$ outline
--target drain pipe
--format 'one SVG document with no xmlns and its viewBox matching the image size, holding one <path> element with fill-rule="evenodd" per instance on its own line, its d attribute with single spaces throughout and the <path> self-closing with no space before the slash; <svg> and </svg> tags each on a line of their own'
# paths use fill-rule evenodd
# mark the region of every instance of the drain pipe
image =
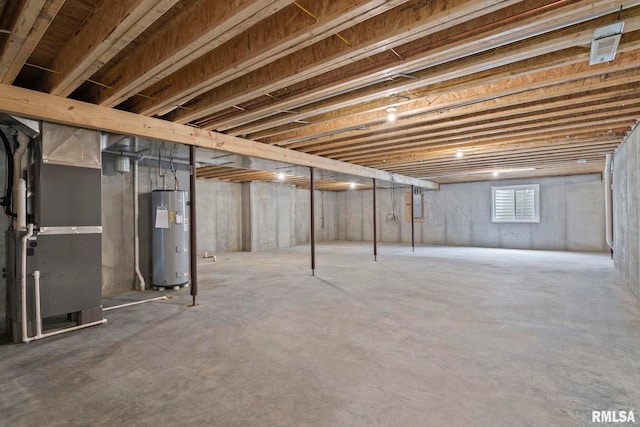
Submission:
<svg viewBox="0 0 640 427">
<path fill-rule="evenodd" d="M 29 341 L 27 330 L 27 294 L 26 290 L 27 286 L 26 282 L 27 282 L 26 276 L 27 272 L 27 240 L 33 236 L 33 224 L 29 224 L 27 227 L 27 233 L 21 238 L 21 318 L 22 340 L 25 343 Z"/>
<path fill-rule="evenodd" d="M 144 291 L 146 287 L 145 281 L 140 269 L 140 259 L 139 228 L 139 203 L 138 199 L 139 195 L 139 169 L 138 165 L 139 159 L 137 156 L 134 161 L 133 171 L 134 187 L 133 191 L 134 195 L 134 263 L 135 271 L 138 281 L 138 288 L 140 291 Z M 134 141 L 137 145 L 137 136 Z"/>
<path fill-rule="evenodd" d="M 36 312 L 36 336 L 33 338 L 37 339 L 42 337 L 42 324 L 41 311 L 40 288 L 40 271 L 36 270 L 33 274 L 34 282 L 34 300 Z"/>
<path fill-rule="evenodd" d="M 21 132 L 17 132 L 14 136 L 14 140 L 18 145 L 14 153 L 13 160 L 13 167 L 14 173 L 13 178 L 14 182 L 12 183 L 14 192 L 13 196 L 16 207 L 16 217 L 13 222 L 14 229 L 19 230 L 26 230 L 26 183 L 23 178 L 22 169 L 22 158 L 27 149 L 30 138 L 25 134 Z"/>
<path fill-rule="evenodd" d="M 606 160 L 604 174 L 605 202 L 605 220 L 606 242 L 610 249 L 612 257 L 613 255 L 613 211 L 612 188 L 612 159 L 611 154 L 606 154 Z"/>
<path fill-rule="evenodd" d="M 14 185 L 17 185 L 20 178 L 22 178 L 22 157 L 26 151 L 30 138 L 25 134 L 21 132 L 17 132 L 14 137 L 18 145 L 14 154 L 14 159 L 13 157 L 14 165 Z"/>
</svg>

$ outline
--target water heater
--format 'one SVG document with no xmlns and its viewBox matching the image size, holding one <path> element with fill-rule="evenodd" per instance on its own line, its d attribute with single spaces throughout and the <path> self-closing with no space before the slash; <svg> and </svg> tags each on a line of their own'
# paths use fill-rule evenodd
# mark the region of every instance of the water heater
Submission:
<svg viewBox="0 0 640 427">
<path fill-rule="evenodd" d="M 174 288 L 188 284 L 190 277 L 189 239 L 188 219 L 186 206 L 187 202 L 187 192 L 183 190 L 153 190 L 152 195 L 153 232 L 152 237 L 153 246 L 152 257 L 153 270 L 152 275 L 152 283 L 154 287 L 162 289 L 169 287 Z"/>
</svg>

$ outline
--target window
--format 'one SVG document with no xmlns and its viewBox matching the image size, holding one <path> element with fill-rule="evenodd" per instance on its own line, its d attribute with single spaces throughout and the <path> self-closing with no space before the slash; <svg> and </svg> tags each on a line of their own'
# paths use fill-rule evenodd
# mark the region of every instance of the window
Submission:
<svg viewBox="0 0 640 427">
<path fill-rule="evenodd" d="M 531 185 L 519 185 L 499 187 L 492 187 L 492 222 L 509 222 L 540 223 L 539 188 L 539 184 L 533 184 Z"/>
</svg>

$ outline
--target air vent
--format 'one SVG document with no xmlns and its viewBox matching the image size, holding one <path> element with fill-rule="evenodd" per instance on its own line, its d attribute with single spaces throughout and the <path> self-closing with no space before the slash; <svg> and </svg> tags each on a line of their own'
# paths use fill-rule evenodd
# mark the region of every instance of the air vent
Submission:
<svg viewBox="0 0 640 427">
<path fill-rule="evenodd" d="M 619 22 L 595 30 L 591 48 L 590 63 L 588 64 L 593 65 L 614 60 L 619 43 L 621 38 L 624 22 Z"/>
</svg>

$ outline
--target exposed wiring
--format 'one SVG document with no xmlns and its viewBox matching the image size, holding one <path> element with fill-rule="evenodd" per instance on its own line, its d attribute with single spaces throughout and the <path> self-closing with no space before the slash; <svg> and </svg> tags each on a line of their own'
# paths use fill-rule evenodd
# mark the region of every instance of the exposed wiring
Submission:
<svg viewBox="0 0 640 427">
<path fill-rule="evenodd" d="M 163 140 L 161 144 L 158 148 L 158 176 L 162 178 L 162 189 L 166 191 L 166 175 L 163 171 L 162 166 L 162 151 L 164 148 L 165 143 Z"/>
<path fill-rule="evenodd" d="M 393 186 L 390 190 L 391 196 L 391 200 L 392 212 L 387 214 L 385 218 L 385 223 L 392 226 L 399 226 L 400 222 L 397 213 L 397 188 Z"/>
<path fill-rule="evenodd" d="M 173 144 L 171 149 L 170 152 L 169 159 L 170 157 L 170 169 L 174 177 L 174 188 L 175 190 L 179 190 L 179 181 L 177 175 L 177 171 L 173 160 L 173 155 L 176 144 Z"/>
</svg>

